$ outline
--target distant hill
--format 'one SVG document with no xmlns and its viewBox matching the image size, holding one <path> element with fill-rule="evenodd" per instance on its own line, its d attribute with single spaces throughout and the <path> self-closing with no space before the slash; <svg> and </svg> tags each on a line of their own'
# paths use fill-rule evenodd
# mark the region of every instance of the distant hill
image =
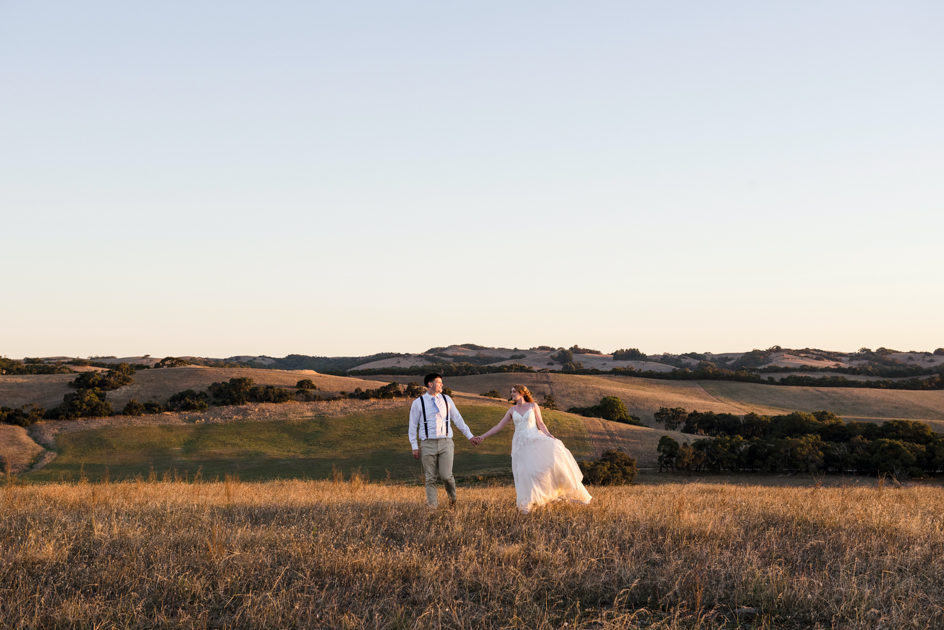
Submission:
<svg viewBox="0 0 944 630">
<path fill-rule="evenodd" d="M 178 358 L 189 363 L 214 367 L 231 367 L 242 366 L 260 369 L 291 370 L 312 370 L 323 373 L 340 374 L 362 371 L 417 369 L 427 366 L 458 364 L 498 367 L 517 364 L 536 371 L 565 372 L 565 366 L 608 372 L 616 368 L 658 373 L 681 369 L 696 370 L 707 364 L 726 370 L 746 369 L 779 379 L 791 372 L 799 371 L 809 375 L 842 375 L 848 378 L 906 378 L 930 374 L 944 369 L 944 348 L 931 351 L 900 351 L 884 348 L 873 350 L 864 348 L 851 353 L 808 348 L 791 349 L 774 346 L 765 350 L 720 353 L 702 352 L 646 354 L 634 349 L 606 352 L 574 346 L 569 348 L 540 346 L 527 349 L 487 347 L 469 343 L 433 348 L 417 354 L 386 352 L 360 357 L 333 357 L 292 354 L 282 358 L 259 355 L 239 355 L 223 358 L 184 356 Z M 155 367 L 161 359 L 145 355 L 138 357 L 90 357 L 94 362 L 106 365 L 123 362 Z M 69 366 L 69 357 L 46 357 L 46 363 L 60 362 Z"/>
</svg>

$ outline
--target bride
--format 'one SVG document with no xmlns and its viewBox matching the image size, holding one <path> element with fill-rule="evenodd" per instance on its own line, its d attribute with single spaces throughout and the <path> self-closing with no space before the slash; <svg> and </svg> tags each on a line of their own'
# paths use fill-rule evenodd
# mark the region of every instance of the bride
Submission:
<svg viewBox="0 0 944 630">
<path fill-rule="evenodd" d="M 582 474 L 574 458 L 561 441 L 552 436 L 543 421 L 540 409 L 525 386 L 514 386 L 511 390 L 511 399 L 515 404 L 493 428 L 472 441 L 477 444 L 502 430 L 510 419 L 514 421 L 515 429 L 511 454 L 518 509 L 525 513 L 534 508 L 555 500 L 569 500 L 587 504 L 592 498 L 582 484 Z"/>
</svg>

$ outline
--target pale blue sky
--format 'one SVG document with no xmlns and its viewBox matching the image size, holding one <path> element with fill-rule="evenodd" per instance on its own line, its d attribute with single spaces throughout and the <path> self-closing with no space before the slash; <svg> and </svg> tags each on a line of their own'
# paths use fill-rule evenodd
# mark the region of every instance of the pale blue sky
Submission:
<svg viewBox="0 0 944 630">
<path fill-rule="evenodd" d="M 12 357 L 44 355 L 356 355 L 470 342 L 493 346 L 572 345 L 599 348 L 638 347 L 647 352 L 732 351 L 777 345 L 852 350 L 862 346 L 923 350 L 944 346 L 944 276 L 940 273 L 944 204 L 944 3 L 856 2 L 626 2 L 0 3 L 0 224 L 4 253 L 0 269 L 0 354 Z"/>
</svg>

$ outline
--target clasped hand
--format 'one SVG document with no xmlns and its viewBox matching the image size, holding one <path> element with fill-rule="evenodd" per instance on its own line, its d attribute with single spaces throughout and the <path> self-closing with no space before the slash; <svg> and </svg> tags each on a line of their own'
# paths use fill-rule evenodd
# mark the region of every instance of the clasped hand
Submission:
<svg viewBox="0 0 944 630">
<path fill-rule="evenodd" d="M 477 437 L 473 437 L 470 441 L 473 446 L 477 446 L 484 441 L 484 438 L 480 436 L 475 436 Z"/>
</svg>

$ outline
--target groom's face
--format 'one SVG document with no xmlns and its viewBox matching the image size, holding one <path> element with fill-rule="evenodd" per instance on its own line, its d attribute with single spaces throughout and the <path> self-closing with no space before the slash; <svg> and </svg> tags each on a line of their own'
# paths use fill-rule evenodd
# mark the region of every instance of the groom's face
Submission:
<svg viewBox="0 0 944 630">
<path fill-rule="evenodd" d="M 440 394 L 443 389 L 443 383 L 441 378 L 436 378 L 429 382 L 428 389 L 429 393 L 434 396 Z"/>
</svg>

